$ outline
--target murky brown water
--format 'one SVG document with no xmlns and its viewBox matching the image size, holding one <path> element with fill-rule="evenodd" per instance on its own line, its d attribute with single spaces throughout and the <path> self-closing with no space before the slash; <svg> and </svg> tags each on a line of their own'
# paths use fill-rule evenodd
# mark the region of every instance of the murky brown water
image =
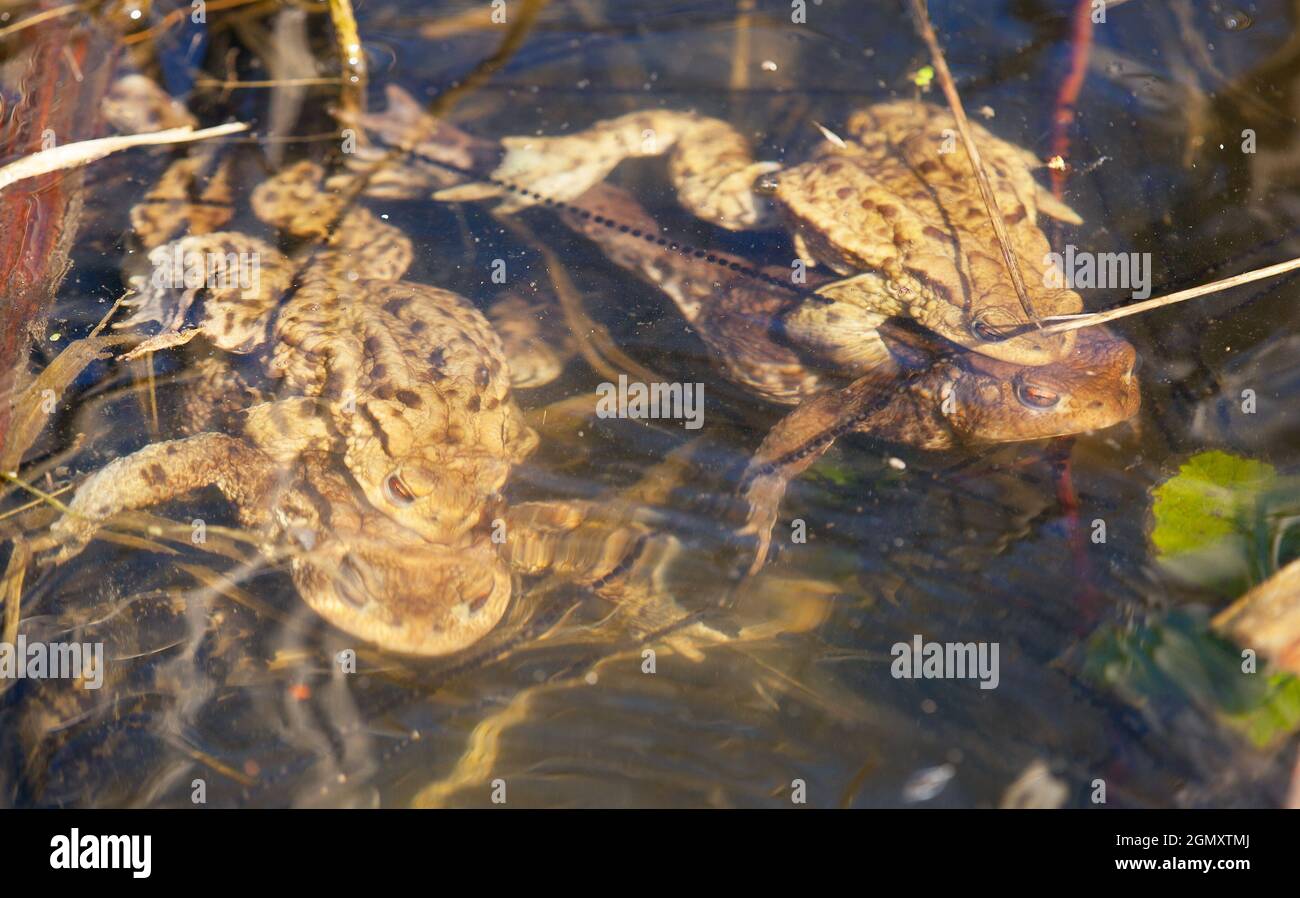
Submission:
<svg viewBox="0 0 1300 898">
<path fill-rule="evenodd" d="M 524 216 L 536 243 L 472 205 L 367 200 L 417 241 L 411 279 L 455 290 L 484 307 L 496 293 L 490 263 L 506 259 L 512 284 L 550 283 L 541 245 L 559 255 L 588 312 L 626 353 L 671 381 L 706 382 L 706 427 L 690 433 L 674 422 L 586 421 L 579 432 L 553 427 L 512 483 L 512 497 L 593 498 L 636 481 L 670 452 L 698 438 L 687 474 L 663 505 L 663 522 L 687 549 L 672 577 L 679 602 L 726 632 L 765 622 L 784 633 L 684 654 L 658 649 L 654 675 L 643 672 L 645 646 L 584 627 L 601 616 L 599 602 L 570 587 L 523 596 L 535 631 L 562 618 L 546 639 L 525 639 L 490 657 L 427 662 L 365 661 L 359 676 L 332 675 L 323 650 L 339 639 L 302 604 L 284 570 L 231 571 L 229 561 L 190 549 L 174 557 L 99 542 L 65 569 L 29 573 L 22 613 L 29 640 L 69 630 L 105 642 L 117 676 L 90 700 L 59 683 L 22 683 L 0 696 L 0 805 L 187 805 L 200 777 L 210 805 L 488 804 L 500 779 L 513 806 L 787 806 L 796 779 L 814 806 L 995 806 L 1023 770 L 1042 760 L 1066 789 L 1065 805 L 1086 806 L 1099 777 L 1113 806 L 1279 804 L 1296 755 L 1294 736 L 1254 748 L 1195 692 L 1164 691 L 1139 702 L 1085 674 L 1101 639 L 1165 625 L 1176 608 L 1196 627 L 1218 605 L 1161 572 L 1149 548 L 1150 490 L 1192 452 L 1221 447 L 1292 469 L 1299 463 L 1294 283 L 1284 278 L 1119 323 L 1142 357 L 1143 412 L 1133 422 L 1076 440 L 1071 457 L 1080 526 L 1105 519 L 1109 539 L 1075 553 L 1044 446 L 1021 444 L 971 456 L 923 454 L 863 437 L 845 439 L 788 493 L 782 518 L 807 521 L 808 544 L 787 546 L 758 579 L 736 586 L 737 551 L 729 536 L 738 471 L 781 412 L 722 380 L 670 303 L 541 212 Z M 1066 197 L 1087 223 L 1050 232 L 1054 245 L 1152 254 L 1155 294 L 1298 255 L 1297 6 L 1276 0 L 1231 4 L 1131 0 L 1099 23 L 1079 110 Z M 760 158 L 794 157 L 861 103 L 917 91 L 908 79 L 928 58 L 896 2 L 808 4 L 806 24 L 791 24 L 785 4 L 758 3 L 748 22 L 727 3 L 550 3 L 501 67 L 455 99 L 453 120 L 480 135 L 552 133 L 653 104 L 717 114 L 757 136 Z M 971 2 L 931 5 L 967 108 L 992 107 L 997 134 L 1049 155 L 1053 100 L 1071 52 L 1067 1 Z M 481 3 L 380 3 L 359 11 L 376 101 L 388 81 L 425 100 L 450 90 L 502 45 L 503 27 L 434 30 Z M 81 237 L 49 330 L 83 337 L 120 293 L 129 208 L 165 160 L 138 150 L 93 167 Z M 48 463 L 81 431 L 86 451 L 61 463 L 86 472 L 154 437 L 138 366 L 94 364 L 79 381 L 76 404 L 29 462 Z M 890 675 L 890 646 L 913 639 L 1000 644 L 1000 685 L 986 691 L 970 680 L 898 680 Z M 711 232 L 678 210 L 652 161 L 623 167 L 619 179 L 684 239 L 786 264 L 783 238 Z M 170 89 L 211 120 L 278 121 L 284 92 L 195 88 L 179 58 L 192 33 L 182 29 L 161 44 Z M 324 158 L 332 148 L 331 87 L 313 87 L 271 140 L 240 151 Z M 578 359 L 555 384 L 519 396 L 529 410 L 592 393 L 604 377 Z M 221 30 L 194 56 L 207 73 L 224 75 L 228 50 L 251 36 Z M 248 605 L 200 585 L 182 565 L 206 565 L 236 578 Z M 208 495 L 161 511 L 231 524 L 225 504 Z M 182 371 L 159 356 L 159 436 L 168 434 L 169 386 Z M 1250 419 L 1233 413 L 1241 389 L 1257 389 L 1262 410 Z M 269 78 L 246 50 L 234 58 L 241 79 Z M 328 26 L 316 16 L 312 44 L 328 60 Z M 1114 291 L 1083 291 L 1093 309 L 1124 298 Z M 1245 128 L 1257 132 L 1258 153 L 1240 152 Z"/>
</svg>

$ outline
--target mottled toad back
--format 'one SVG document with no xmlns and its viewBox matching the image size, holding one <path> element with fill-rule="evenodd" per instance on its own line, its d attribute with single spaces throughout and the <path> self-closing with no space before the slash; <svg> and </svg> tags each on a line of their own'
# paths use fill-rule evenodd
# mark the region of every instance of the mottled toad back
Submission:
<svg viewBox="0 0 1300 898">
<path fill-rule="evenodd" d="M 386 113 L 360 116 L 354 123 L 393 143 L 415 130 L 428 134 L 401 175 L 387 173 L 375 187 L 381 193 L 409 195 L 434 187 L 437 199 L 460 201 L 498 197 L 505 212 L 543 201 L 573 201 L 602 180 L 625 158 L 667 154 L 669 175 L 683 205 L 699 217 L 732 230 L 783 227 L 791 232 L 799 255 L 844 277 L 821 291 L 848 316 L 905 316 L 960 346 L 1016 364 L 1043 365 L 1067 356 L 1073 334 L 1005 336 L 1033 321 L 1017 297 L 983 205 L 972 169 L 948 111 L 909 99 L 870 106 L 850 117 L 843 140 L 824 142 L 809 160 L 789 167 L 754 160 L 748 141 L 728 122 L 671 110 L 648 110 L 609 119 L 570 135 L 507 137 L 497 144 L 468 137 L 445 123 L 428 121 L 409 97 L 392 88 Z M 1039 164 L 1033 154 L 972 125 L 1028 288 L 1033 318 L 1080 312 L 1082 299 L 1073 291 L 1045 286 L 1047 241 L 1038 226 L 1039 212 L 1075 224 L 1080 218 L 1036 183 L 1030 171 Z M 489 179 L 446 188 L 448 177 L 483 164 Z"/>
<path fill-rule="evenodd" d="M 825 452 L 839 434 L 855 431 L 925 450 L 1040 439 L 1109 427 L 1134 415 L 1140 402 L 1133 346 L 1099 328 L 1081 330 L 1064 359 L 1044 365 L 1017 365 L 961 349 L 918 328 L 875 316 L 845 316 L 843 307 L 791 291 L 775 267 L 755 271 L 744 259 L 716 251 L 702 255 L 659 245 L 660 227 L 627 192 L 608 185 L 596 185 L 560 214 L 569 225 L 598 244 L 612 261 L 639 274 L 671 297 L 729 378 L 767 399 L 800 405 L 771 431 L 747 469 L 747 496 L 752 510 L 747 531 L 760 536 L 760 565 L 785 485 Z M 831 374 L 857 377 L 838 389 Z M 818 287 L 818 276 L 811 275 L 808 287 Z"/>
<path fill-rule="evenodd" d="M 1074 339 L 1073 332 L 1051 335 L 1032 333 L 1006 340 L 1000 336 L 1030 323 L 1014 289 L 965 150 L 955 138 L 955 123 L 948 111 L 912 100 L 870 106 L 849 118 L 847 147 L 823 144 L 815 159 L 776 174 L 774 195 L 792 227 L 802 255 L 850 278 L 858 274 L 858 289 L 836 288 L 835 300 L 906 316 L 958 345 L 1016 364 L 1039 365 L 1064 357 Z M 1078 216 L 1051 197 L 1029 173 L 1037 161 L 1030 152 L 998 139 L 976 124 L 971 124 L 1027 287 L 1033 312 L 1038 318 L 1081 312 L 1081 298 L 1071 290 L 1045 286 L 1043 264 L 1051 246 L 1038 226 L 1039 211 L 1079 224 Z"/>
<path fill-rule="evenodd" d="M 242 521 L 265 530 L 269 548 L 293 547 L 293 576 L 306 602 L 340 628 L 396 651 L 435 655 L 462 648 L 491 630 L 504 611 L 510 595 L 509 569 L 488 533 L 510 470 L 537 444 L 511 395 L 510 374 L 500 341 L 482 313 L 454 293 L 400 280 L 413 255 L 405 235 L 364 208 L 349 210 L 330 228 L 342 209 L 337 198 L 320 190 L 322 171 L 310 162 L 286 169 L 256 189 L 251 204 L 260 219 L 300 238 L 329 238 L 292 260 L 258 237 L 234 231 L 190 236 L 152 250 L 156 275 L 143 284 L 131 324 L 158 320 L 165 330 L 145 344 L 162 346 L 201 335 L 222 349 L 263 357 L 274 397 L 239 414 L 237 435 L 209 432 L 146 447 L 94 474 L 78 489 L 69 513 L 52 528 L 67 557 L 79 549 L 103 519 L 122 509 L 149 506 L 213 484 L 238 507 Z M 217 267 L 241 258 L 254 261 L 257 278 L 223 278 Z M 203 277 L 187 279 L 185 269 L 201 265 Z"/>
</svg>

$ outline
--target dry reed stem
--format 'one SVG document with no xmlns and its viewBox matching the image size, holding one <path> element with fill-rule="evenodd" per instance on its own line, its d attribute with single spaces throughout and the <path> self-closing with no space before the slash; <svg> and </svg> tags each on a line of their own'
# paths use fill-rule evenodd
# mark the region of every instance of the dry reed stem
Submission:
<svg viewBox="0 0 1300 898">
<path fill-rule="evenodd" d="M 351 0 L 329 0 L 329 8 L 337 39 L 340 61 L 344 74 L 340 102 L 343 110 L 354 114 L 364 111 L 366 86 L 368 79 L 367 65 L 359 34 Z"/>
<path fill-rule="evenodd" d="M 64 16 L 88 7 L 89 4 L 80 3 L 66 5 L 41 12 L 21 20 L 13 24 L 0 29 L 0 40 L 13 34 L 46 21 Z"/>
<path fill-rule="evenodd" d="M 1121 318 L 1142 313 L 1278 275 L 1300 268 L 1300 256 L 1291 260 L 1257 269 L 1207 284 L 1170 294 L 1100 312 L 1065 316 L 1054 316 L 1045 320 L 1046 324 L 1042 329 L 1045 334 L 1056 333 L 1099 325 Z"/>
<path fill-rule="evenodd" d="M 182 143 L 220 137 L 247 130 L 248 124 L 234 122 L 197 131 L 188 126 L 141 134 L 125 135 L 81 141 L 38 151 L 0 168 L 0 191 L 19 181 L 58 171 L 80 167 L 114 153 L 134 147 Z"/>
</svg>

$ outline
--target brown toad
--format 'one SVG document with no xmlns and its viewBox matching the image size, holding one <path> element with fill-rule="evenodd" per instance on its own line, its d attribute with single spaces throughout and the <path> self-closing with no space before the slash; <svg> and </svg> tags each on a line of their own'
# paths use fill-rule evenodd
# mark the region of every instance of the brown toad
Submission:
<svg viewBox="0 0 1300 898">
<path fill-rule="evenodd" d="M 1028 288 L 1033 318 L 1017 298 L 950 112 L 905 99 L 870 106 L 849 117 L 842 137 L 827 138 L 805 163 L 790 166 L 754 160 L 748 141 L 730 123 L 672 110 L 647 110 L 602 121 L 582 131 L 563 136 L 507 137 L 497 143 L 471 138 L 445 123 L 430 123 L 412 99 L 390 87 L 388 111 L 358 117 L 355 122 L 388 143 L 401 144 L 408 133 L 432 133 L 414 147 L 407 167 L 382 175 L 373 189 L 383 195 L 412 195 L 434 186 L 438 200 L 459 201 L 499 197 L 505 213 L 544 201 L 571 202 L 607 176 L 625 158 L 668 154 L 668 174 L 684 207 L 699 217 L 731 230 L 787 228 L 801 260 L 824 265 L 843 278 L 820 289 L 833 302 L 790 316 L 789 326 L 853 354 L 852 332 L 872 328 L 885 316 L 907 317 L 957 345 L 1016 364 L 1043 365 L 1069 355 L 1073 333 L 1043 334 L 1028 326 L 1037 318 L 1081 312 L 1079 294 L 1050 285 L 1043 267 L 1050 246 L 1038 225 L 1039 212 L 1075 224 L 1081 219 L 1034 180 L 1030 169 L 1039 164 L 1033 154 L 972 125 Z M 826 323 L 829 310 L 842 322 L 857 322 L 844 335 Z M 458 175 L 472 182 L 446 187 Z"/>
<path fill-rule="evenodd" d="M 964 350 L 902 321 L 854 322 L 852 358 L 814 334 L 790 327 L 790 321 L 821 308 L 829 326 L 844 328 L 834 304 L 789 290 L 778 269 L 755 270 L 743 259 L 726 253 L 663 249 L 660 227 L 625 190 L 598 184 L 560 214 L 570 226 L 597 244 L 613 262 L 636 272 L 670 296 L 730 379 L 769 400 L 800 406 L 772 428 L 743 476 L 750 510 L 746 531 L 760 538 L 756 568 L 762 564 L 785 486 L 828 450 L 838 436 L 855 431 L 927 451 L 1050 438 L 1108 427 L 1134 416 L 1140 404 L 1134 347 L 1100 328 L 1083 329 L 1064 358 L 1045 365 L 1023 367 Z M 841 386 L 845 374 L 856 379 Z"/>
<path fill-rule="evenodd" d="M 754 534 L 760 541 L 753 570 L 763 565 L 785 487 L 829 449 L 837 437 L 856 431 L 925 450 L 943 450 L 1071 435 L 1112 426 L 1132 418 L 1141 404 L 1134 349 L 1128 342 L 1098 327 L 1081 330 L 1066 358 L 1041 366 L 1017 366 L 941 344 L 930 336 L 886 323 L 879 331 L 897 364 L 893 371 L 883 365 L 842 387 L 818 393 L 781 420 L 767 435 L 744 474 L 745 494 L 750 510 L 744 533 Z"/>
<path fill-rule="evenodd" d="M 337 197 L 319 191 L 322 171 L 302 162 L 257 187 L 251 201 L 258 218 L 296 237 L 330 237 L 293 260 L 260 239 L 236 231 L 187 236 L 152 250 L 153 275 L 142 283 L 131 324 L 159 320 L 165 332 L 144 345 L 166 346 L 202 335 L 221 349 L 263 357 L 275 396 L 242 412 L 235 435 L 210 431 L 147 447 L 107 465 L 79 487 L 67 514 L 52 528 L 63 558 L 76 553 L 103 520 L 119 510 L 149 506 L 206 486 L 216 486 L 236 505 L 245 524 L 265 529 L 268 548 L 288 543 L 304 550 L 292 560 L 294 579 L 308 604 L 340 628 L 399 652 L 435 655 L 465 647 L 493 628 L 511 596 L 509 567 L 489 532 L 510 469 L 537 445 L 511 394 L 510 375 L 501 342 L 481 312 L 455 293 L 399 280 L 412 258 L 410 241 L 367 209 L 348 209 L 330 234 L 329 224 L 342 211 Z M 254 276 L 234 272 L 251 262 Z M 181 331 L 190 315 L 198 326 Z"/>
</svg>

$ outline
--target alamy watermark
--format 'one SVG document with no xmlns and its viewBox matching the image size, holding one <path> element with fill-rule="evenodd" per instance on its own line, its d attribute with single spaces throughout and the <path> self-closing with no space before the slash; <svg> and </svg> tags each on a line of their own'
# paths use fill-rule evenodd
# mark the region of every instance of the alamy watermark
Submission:
<svg viewBox="0 0 1300 898">
<path fill-rule="evenodd" d="M 995 689 L 1000 682 L 999 659 L 999 643 L 953 643 L 925 642 L 921 634 L 915 634 L 911 643 L 899 642 L 892 646 L 891 655 L 895 658 L 891 665 L 891 675 L 897 679 L 979 679 L 981 689 Z"/>
<path fill-rule="evenodd" d="M 655 383 L 629 382 L 627 375 L 620 375 L 617 385 L 606 381 L 598 385 L 596 411 L 599 418 L 645 418 L 682 420 L 686 429 L 695 431 L 703 426 L 704 383 Z"/>
<path fill-rule="evenodd" d="M 72 828 L 68 835 L 56 835 L 51 840 L 50 865 L 52 869 L 131 869 L 133 878 L 148 878 L 151 873 L 151 835 L 103 835 L 81 834 L 78 828 Z"/>
<path fill-rule="evenodd" d="M 97 689 L 102 686 L 104 670 L 103 656 L 104 650 L 103 643 L 58 643 L 28 642 L 25 635 L 19 635 L 14 643 L 0 642 L 0 679 L 67 679 L 80 680 L 84 689 Z"/>
<path fill-rule="evenodd" d="M 1151 253 L 1102 253 L 1080 252 L 1071 244 L 1066 246 L 1064 253 L 1050 252 L 1043 257 L 1044 285 L 1050 288 L 1089 289 L 1093 288 L 1130 290 L 1133 299 L 1145 299 L 1151 295 Z"/>
<path fill-rule="evenodd" d="M 227 253 L 186 251 L 178 241 L 169 247 L 164 247 L 151 253 L 150 260 L 154 266 L 151 282 L 155 289 L 237 289 L 256 292 L 260 287 L 260 253 L 234 252 Z"/>
</svg>

